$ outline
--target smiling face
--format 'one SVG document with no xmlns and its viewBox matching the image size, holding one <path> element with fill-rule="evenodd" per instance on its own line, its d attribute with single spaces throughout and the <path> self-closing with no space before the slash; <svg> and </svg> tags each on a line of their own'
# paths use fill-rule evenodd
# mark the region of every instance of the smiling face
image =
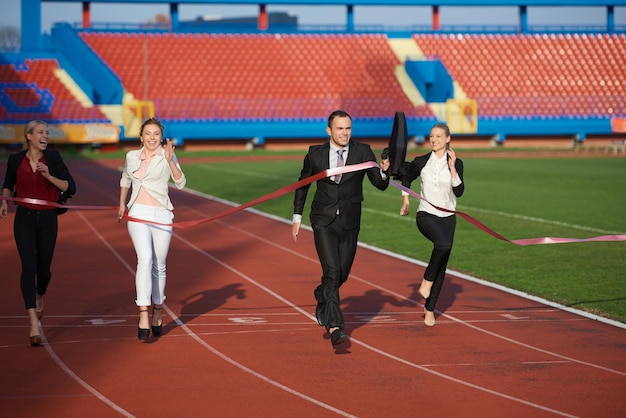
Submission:
<svg viewBox="0 0 626 418">
<path fill-rule="evenodd" d="M 26 136 L 28 143 L 29 148 L 33 150 L 43 151 L 47 148 L 49 131 L 48 130 L 48 126 L 44 123 L 36 123 L 27 131 Z"/>
<path fill-rule="evenodd" d="M 150 123 L 143 126 L 141 134 L 141 140 L 147 152 L 154 153 L 161 145 L 163 134 L 161 127 L 159 125 Z"/>
<path fill-rule="evenodd" d="M 437 153 L 446 150 L 446 146 L 450 141 L 450 135 L 448 130 L 443 127 L 436 126 L 431 129 L 430 134 L 429 141 L 433 152 Z"/>
<path fill-rule="evenodd" d="M 337 146 L 337 147 L 342 148 L 346 146 L 350 140 L 351 136 L 352 126 L 352 122 L 350 117 L 345 116 L 337 116 L 332 119 L 329 127 L 326 128 L 327 133 L 330 137 L 331 142 Z"/>
</svg>

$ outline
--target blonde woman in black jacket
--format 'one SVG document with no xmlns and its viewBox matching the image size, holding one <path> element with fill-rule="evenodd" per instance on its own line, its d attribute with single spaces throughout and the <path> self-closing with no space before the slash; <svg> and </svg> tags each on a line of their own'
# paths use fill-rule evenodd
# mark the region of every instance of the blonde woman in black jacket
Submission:
<svg viewBox="0 0 626 418">
<path fill-rule="evenodd" d="M 424 236 L 432 242 L 434 247 L 419 290 L 420 295 L 425 298 L 424 317 L 425 326 L 435 326 L 435 307 L 442 287 L 449 258 L 451 253 L 456 224 L 456 200 L 464 193 L 463 170 L 463 163 L 456 155 L 449 145 L 451 138 L 449 129 L 447 125 L 440 123 L 431 128 L 429 139 L 432 151 L 427 154 L 416 157 L 411 163 L 403 165 L 402 174 L 402 185 L 410 189 L 411 183 L 419 176 L 421 180 L 420 195 L 429 202 L 421 200 L 416 215 L 416 223 L 419 230 Z M 403 203 L 399 214 L 405 216 L 409 214 L 410 205 L 408 193 L 403 192 Z M 448 210 L 444 211 L 437 208 Z"/>
<path fill-rule="evenodd" d="M 57 216 L 59 211 L 54 206 L 24 202 L 18 202 L 14 222 L 14 235 L 21 262 L 22 270 L 20 284 L 23 297 L 30 321 L 30 332 L 29 339 L 31 346 L 39 346 L 41 342 L 38 320 L 43 316 L 44 303 L 43 299 L 51 279 L 50 269 L 57 238 L 58 228 Z M 3 197 L 31 198 L 51 202 L 57 202 L 74 194 L 76 190 L 74 181 L 60 154 L 56 151 L 47 150 L 48 140 L 48 125 L 45 121 L 35 120 L 28 123 L 24 132 L 27 149 L 9 156 L 2 192 Z M 0 207 L 0 218 L 6 218 L 8 214 L 7 200 L 2 200 Z"/>
</svg>

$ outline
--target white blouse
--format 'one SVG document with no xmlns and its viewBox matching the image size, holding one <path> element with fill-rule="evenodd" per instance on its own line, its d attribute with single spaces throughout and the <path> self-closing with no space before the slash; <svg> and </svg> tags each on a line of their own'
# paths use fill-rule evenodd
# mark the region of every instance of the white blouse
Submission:
<svg viewBox="0 0 626 418">
<path fill-rule="evenodd" d="M 421 182 L 420 191 L 420 195 L 434 205 L 453 211 L 456 210 L 456 198 L 451 187 L 455 187 L 463 183 L 459 177 L 452 179 L 451 173 L 448 165 L 447 156 L 445 153 L 442 158 L 438 158 L 435 153 L 432 153 L 428 161 L 421 171 L 420 176 Z M 441 211 L 437 209 L 430 204 L 423 200 L 420 200 L 418 211 L 424 211 L 440 217 L 452 216 L 453 213 Z"/>
</svg>

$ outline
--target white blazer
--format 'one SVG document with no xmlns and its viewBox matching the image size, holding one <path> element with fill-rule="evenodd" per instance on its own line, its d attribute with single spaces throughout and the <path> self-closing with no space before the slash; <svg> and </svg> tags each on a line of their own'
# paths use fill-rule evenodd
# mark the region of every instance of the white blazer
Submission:
<svg viewBox="0 0 626 418">
<path fill-rule="evenodd" d="M 141 162 L 140 156 L 143 149 L 129 151 L 127 154 L 125 164 L 120 182 L 120 187 L 132 188 L 131 196 L 127 205 L 130 210 L 138 195 L 140 187 L 143 187 L 147 193 L 155 199 L 165 208 L 171 211 L 174 208 L 169 197 L 168 188 L 169 178 L 173 179 L 170 167 L 162 152 L 153 156 L 143 178 L 138 178 L 134 173 L 139 169 Z M 186 180 L 184 173 L 178 181 L 174 181 L 175 186 L 179 189 L 185 188 Z M 174 154 L 174 161 L 179 170 L 180 167 Z"/>
</svg>

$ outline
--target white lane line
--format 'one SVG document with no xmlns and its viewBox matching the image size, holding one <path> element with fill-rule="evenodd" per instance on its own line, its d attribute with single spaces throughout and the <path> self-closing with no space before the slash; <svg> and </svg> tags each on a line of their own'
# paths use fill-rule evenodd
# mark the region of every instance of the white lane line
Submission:
<svg viewBox="0 0 626 418">
<path fill-rule="evenodd" d="M 425 372 L 473 389 L 499 397 L 558 415 L 568 417 L 574 417 L 576 416 L 560 411 L 551 408 L 480 386 L 428 368 L 412 362 L 375 347 L 355 338 L 350 338 L 351 342 L 355 343 L 373 352 L 405 365 Z M 308 313 L 298 306 L 267 287 L 261 284 L 228 264 L 221 261 L 182 237 L 178 236 L 176 237 L 200 253 L 234 273 L 245 280 L 261 289 L 293 309 L 301 313 L 312 321 L 316 321 L 313 315 Z M 251 237 L 266 244 L 273 246 L 289 253 L 297 254 L 301 258 L 317 263 L 317 260 L 302 255 L 294 251 L 254 234 L 234 226 L 218 221 L 223 225 L 240 233 Z M 204 344 L 202 340 L 190 331 L 186 330 L 193 338 Z M 386 290 L 380 286 L 374 285 L 361 279 L 355 278 L 382 290 Z M 400 298 L 409 301 L 413 301 L 398 294 L 390 292 Z M 177 319 L 177 323 L 184 327 L 183 322 Z M 213 351 L 212 346 L 209 350 Z M 479 330 L 481 328 L 474 327 Z"/>
<path fill-rule="evenodd" d="M 536 302 L 540 304 L 548 306 L 596 321 L 608 324 L 619 328 L 626 329 L 626 324 L 584 311 L 567 306 L 520 291 L 506 287 L 502 285 L 474 277 L 463 273 L 448 269 L 445 274 L 464 280 L 476 283 L 486 287 L 493 288 L 506 293 L 514 295 L 518 297 Z M 385 255 L 413 264 L 426 267 L 427 263 L 372 246 L 363 243 L 359 243 L 360 246 Z"/>
<path fill-rule="evenodd" d="M 550 225 L 563 227 L 571 229 L 604 234 L 622 234 L 624 232 L 605 230 L 592 227 L 556 221 L 548 220 L 540 218 L 514 214 L 486 209 L 467 207 L 459 205 L 458 208 L 464 212 L 480 212 L 499 216 L 509 218 Z M 364 207 L 362 207 L 363 212 L 367 212 L 400 220 L 415 223 L 415 217 L 413 216 L 401 217 L 397 212 L 391 211 L 385 211 Z M 470 213 L 467 214 L 471 216 Z"/>
<path fill-rule="evenodd" d="M 134 415 L 124 409 L 102 394 L 82 379 L 67 366 L 59 357 L 46 340 L 42 327 L 40 325 L 40 332 L 43 344 L 49 355 L 60 368 L 81 386 L 102 402 L 125 417 L 134 418 Z"/>
<path fill-rule="evenodd" d="M 504 394 L 454 378 L 450 376 L 423 367 L 378 349 L 359 340 L 352 338 L 353 341 L 372 351 L 407 365 L 458 383 L 467 386 L 511 400 L 529 405 L 539 409 L 547 410 L 558 415 L 571 416 L 565 413 L 548 408 Z M 214 348 L 204 342 L 190 330 L 185 325 L 180 319 L 176 318 L 176 322 L 191 336 L 212 352 L 244 370 L 260 378 L 267 379 L 265 376 L 259 374 L 235 361 L 214 349 Z M 243 278 L 251 283 L 272 294 L 280 300 L 314 321 L 314 317 L 264 286 L 250 278 L 237 271 L 231 267 L 219 261 L 217 261 L 238 274 Z M 278 247 L 288 252 L 296 254 L 300 257 L 303 256 L 295 252 L 259 237 L 241 230 L 234 228 L 246 234 L 254 237 L 258 240 L 265 242 Z M 270 383 L 274 384 L 279 387 L 292 393 L 292 389 L 285 387 L 281 384 L 270 379 Z M 306 395 L 295 392 L 298 396 L 304 397 L 302 399 L 310 399 L 314 400 Z M 393 294 L 394 293 L 380 286 L 374 285 L 375 287 Z M 308 257 L 303 257 L 314 263 L 318 262 Z M 169 314 L 174 318 L 173 312 L 166 307 Z M 132 273 L 132 269 L 126 263 L 122 263 L 126 265 L 128 270 Z M 355 276 L 355 279 L 366 283 L 368 282 Z M 475 327 L 478 331 L 485 332 L 481 328 Z M 398 295 L 400 298 L 410 300 L 401 295 Z M 106 245 L 114 252 L 115 252 L 108 244 Z M 209 257 L 214 259 L 213 257 L 205 253 Z M 414 303 L 419 304 L 418 302 L 413 301 Z M 320 403 L 320 406 L 326 404 Z M 103 241 L 104 239 L 98 234 Z M 500 337 L 496 334 L 493 335 Z"/>
<path fill-rule="evenodd" d="M 557 221 L 523 215 L 514 214 L 506 212 L 470 207 L 461 205 L 458 207 L 464 211 L 470 210 L 468 211 L 478 212 L 510 218 L 551 225 L 564 227 L 574 229 L 605 234 L 621 234 L 624 232 L 605 230 L 588 226 L 573 224 Z"/>
<path fill-rule="evenodd" d="M 353 415 L 332 406 L 293 389 L 253 370 L 222 353 L 204 341 L 196 334 L 165 304 L 161 305 L 180 328 L 184 330 L 189 336 L 212 353 L 232 365 L 247 373 L 248 373 L 269 384 L 318 406 L 342 416 L 349 417 L 353 417 Z M 234 272 L 246 280 L 273 294 L 270 289 L 266 288 L 249 277 L 244 275 L 225 263 L 215 258 L 193 244 L 178 235 L 174 233 L 176 237 L 215 262 Z M 132 275 L 135 272 L 123 259 L 117 252 L 81 213 L 80 215 L 94 233 L 120 261 Z M 59 358 L 55 355 L 56 359 L 62 364 L 64 369 L 71 376 L 76 379 L 81 379 L 64 365 Z M 313 321 L 314 318 L 298 307 L 299 312 L 309 316 Z M 288 301 L 275 294 L 279 299 L 288 305 L 290 305 Z M 116 405 L 110 401 L 106 404 Z"/>
<path fill-rule="evenodd" d="M 552 356 L 570 361 L 576 363 L 606 371 L 620 375 L 626 376 L 625 372 L 620 371 L 566 356 L 521 342 L 475 326 L 466 321 L 460 319 L 447 313 L 443 313 L 438 311 L 441 315 L 455 322 L 469 327 L 478 331 L 520 346 Z M 318 263 L 318 260 L 303 255 L 290 249 L 247 231 L 231 225 L 222 223 L 226 226 L 260 241 L 311 262 Z M 381 290 L 390 294 L 401 300 L 415 304 L 417 306 L 422 306 L 421 303 L 384 287 L 367 280 L 351 274 L 350 277 L 374 288 Z M 448 271 L 448 275 L 454 275 L 463 278 L 459 273 Z M 380 251 L 387 254 L 395 256 L 393 253 Z M 425 263 L 419 262 L 415 264 L 425 265 Z M 410 260 L 405 257 L 395 257 Z M 375 247 L 367 246 L 368 248 L 372 249 Z"/>
<path fill-rule="evenodd" d="M 563 227 L 578 230 L 604 234 L 623 234 L 623 231 L 619 231 L 605 230 L 589 226 L 573 224 L 536 217 L 489 209 L 474 207 L 460 204 L 456 207 L 461 211 L 466 212 L 476 212 L 504 217 L 507 218 L 521 220 L 543 224 Z M 393 210 L 385 211 L 363 207 L 363 210 L 375 214 L 403 220 L 408 221 L 415 222 L 414 216 L 404 217 L 400 217 L 398 213 L 401 204 L 401 200 L 399 195 L 392 195 L 394 200 L 398 202 L 396 210 L 394 205 Z M 365 195 L 376 195 L 377 198 L 387 198 L 391 195 L 386 193 L 381 195 L 379 191 L 372 189 L 363 190 Z"/>
<path fill-rule="evenodd" d="M 448 269 L 446 274 L 468 281 L 472 282 L 507 293 L 551 307 L 593 320 L 611 325 L 620 328 L 626 329 L 626 323 L 620 322 L 551 301 L 494 283 L 452 270 Z M 390 251 L 359 242 L 359 246 L 406 262 L 424 267 L 428 265 L 426 262 L 391 252 Z M 221 203 L 228 206 L 238 206 L 238 204 L 221 198 L 192 190 L 184 190 L 188 193 L 203 198 Z M 249 212 L 284 224 L 291 225 L 291 221 L 271 214 L 266 213 L 252 207 L 245 210 Z M 314 263 L 319 263 L 317 259 L 304 256 L 300 253 L 285 247 L 278 246 L 284 251 L 290 253 Z M 351 276 L 376 288 L 395 294 L 394 292 L 351 275 Z M 240 231 L 256 239 L 259 239 L 272 245 L 279 246 L 265 239 L 236 228 Z M 301 228 L 312 232 L 311 226 L 303 224 Z M 375 212 L 391 216 L 395 216 L 381 210 Z M 232 226 L 221 221 L 216 221 L 231 228 Z M 193 211 L 204 216 L 199 210 Z M 415 304 L 420 305 L 418 302 L 410 300 Z M 399 296 L 404 300 L 405 296 Z"/>
<path fill-rule="evenodd" d="M 102 394 L 72 371 L 61 359 L 56 353 L 48 342 L 43 331 L 43 327 L 39 323 L 40 332 L 46 351 L 56 364 L 68 375 L 81 386 L 84 388 L 99 400 L 122 415 L 129 418 L 134 418 L 134 415 L 124 409 Z M 82 213 L 78 211 L 79 216 L 85 221 L 95 234 L 102 239 L 102 237 L 99 233 L 86 219 Z"/>
</svg>

